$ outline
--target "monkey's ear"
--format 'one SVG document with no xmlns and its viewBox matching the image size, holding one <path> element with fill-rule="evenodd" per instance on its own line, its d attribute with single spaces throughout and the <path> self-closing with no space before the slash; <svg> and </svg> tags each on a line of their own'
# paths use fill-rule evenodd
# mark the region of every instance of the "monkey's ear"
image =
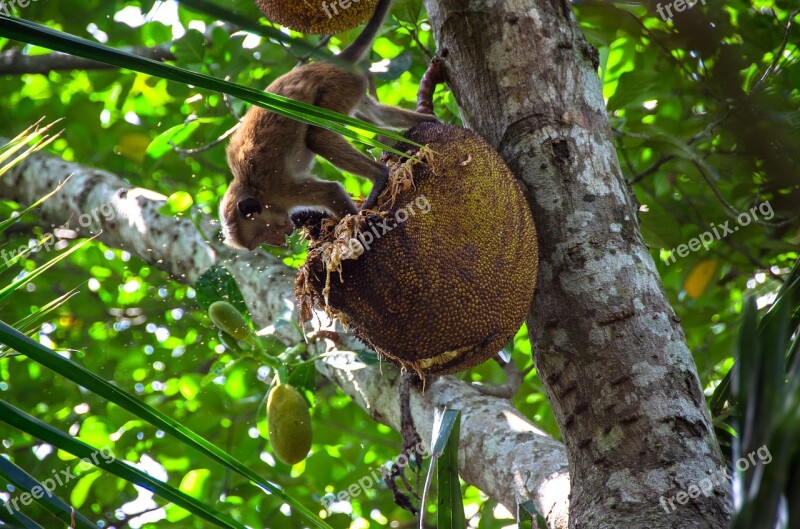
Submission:
<svg viewBox="0 0 800 529">
<path fill-rule="evenodd" d="M 238 210 L 241 215 L 245 218 L 256 214 L 260 214 L 263 209 L 259 201 L 253 197 L 248 197 L 239 201 L 237 205 Z"/>
</svg>

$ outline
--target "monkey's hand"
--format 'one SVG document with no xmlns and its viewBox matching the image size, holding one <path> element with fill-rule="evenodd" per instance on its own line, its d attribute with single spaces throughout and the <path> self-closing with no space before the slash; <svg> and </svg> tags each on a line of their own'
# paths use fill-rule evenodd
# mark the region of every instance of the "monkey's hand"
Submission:
<svg viewBox="0 0 800 529">
<path fill-rule="evenodd" d="M 312 209 L 306 209 L 305 208 L 295 210 L 290 213 L 290 219 L 296 229 L 304 229 L 308 238 L 319 239 L 321 235 L 323 223 L 326 219 L 334 217 L 330 213 L 323 211 Z"/>
<path fill-rule="evenodd" d="M 373 209 L 376 207 L 378 199 L 385 188 L 389 177 L 389 171 L 388 167 L 381 165 L 382 170 L 381 175 L 376 178 L 373 183 L 373 187 L 368 197 L 361 206 L 361 211 Z"/>
</svg>

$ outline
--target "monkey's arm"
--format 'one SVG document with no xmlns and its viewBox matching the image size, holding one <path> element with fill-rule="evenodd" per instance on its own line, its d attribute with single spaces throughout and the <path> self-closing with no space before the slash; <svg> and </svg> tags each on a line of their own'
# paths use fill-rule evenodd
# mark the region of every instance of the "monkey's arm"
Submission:
<svg viewBox="0 0 800 529">
<path fill-rule="evenodd" d="M 369 179 L 373 181 L 373 189 L 369 196 L 362 206 L 362 209 L 370 209 L 374 207 L 380 194 L 384 188 L 388 179 L 388 169 L 381 164 L 365 156 L 349 144 L 344 138 L 333 132 L 318 128 L 310 128 L 307 137 L 307 145 L 311 150 L 329 161 L 338 168 Z"/>
<path fill-rule="evenodd" d="M 358 214 L 358 208 L 342 186 L 338 182 L 323 181 L 311 177 L 296 183 L 288 194 L 292 203 L 286 205 L 286 212 L 295 207 L 308 206 L 312 207 L 316 206 L 323 207 L 334 213 L 340 219 L 349 214 Z"/>
<path fill-rule="evenodd" d="M 355 112 L 356 117 L 377 125 L 395 129 L 408 129 L 419 123 L 429 121 L 438 121 L 435 115 L 407 110 L 402 108 L 383 104 L 374 99 L 370 95 L 365 95 Z"/>
</svg>

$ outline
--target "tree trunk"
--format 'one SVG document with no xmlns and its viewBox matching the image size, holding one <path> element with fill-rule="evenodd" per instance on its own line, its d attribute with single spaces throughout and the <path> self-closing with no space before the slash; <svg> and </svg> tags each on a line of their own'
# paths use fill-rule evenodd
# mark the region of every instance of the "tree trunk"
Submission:
<svg viewBox="0 0 800 529">
<path fill-rule="evenodd" d="M 565 441 L 571 469 L 570 528 L 724 528 L 731 514 L 730 487 L 724 478 L 706 495 L 694 493 L 717 475 L 722 461 L 694 363 L 677 318 L 663 292 L 656 267 L 640 234 L 635 203 L 621 175 L 597 74 L 596 52 L 584 39 L 567 0 L 424 0 L 449 80 L 466 123 L 494 145 L 525 185 L 540 237 L 540 284 L 528 320 L 535 359 Z"/>
</svg>

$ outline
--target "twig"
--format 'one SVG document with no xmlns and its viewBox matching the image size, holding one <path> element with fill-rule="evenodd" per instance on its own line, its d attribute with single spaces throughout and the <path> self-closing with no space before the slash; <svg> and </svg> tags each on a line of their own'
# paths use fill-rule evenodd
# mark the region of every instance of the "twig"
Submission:
<svg viewBox="0 0 800 529">
<path fill-rule="evenodd" d="M 747 215 L 751 214 L 747 211 L 741 211 L 727 201 L 716 186 L 708 172 L 701 161 L 693 160 L 693 163 L 700 173 L 703 178 L 711 189 L 716 198 L 719 200 L 732 216 L 731 218 L 735 218 L 743 214 Z M 789 218 L 775 223 L 763 221 L 756 218 L 752 218 L 753 223 L 769 227 L 778 228 L 792 224 L 800 217 L 800 213 Z"/>
<path fill-rule="evenodd" d="M 299 62 L 302 64 L 308 62 L 311 58 L 311 57 L 315 55 L 315 52 L 324 47 L 326 47 L 333 35 L 324 35 L 317 44 L 314 48 L 314 51 L 310 52 L 304 56 L 300 57 Z"/>
<path fill-rule="evenodd" d="M 186 149 L 176 146 L 171 139 L 168 142 L 174 151 L 184 155 L 193 155 L 208 151 L 227 140 L 238 128 L 240 124 L 238 123 L 229 129 L 219 137 L 211 142 L 200 147 L 190 149 Z"/>
<path fill-rule="evenodd" d="M 656 172 L 666 163 L 674 159 L 676 157 L 673 155 L 662 155 L 657 161 L 648 168 L 628 180 L 628 185 L 634 185 L 648 176 Z"/>
<path fill-rule="evenodd" d="M 113 525 L 119 529 L 129 526 L 130 521 L 137 518 L 149 513 L 157 511 L 165 507 L 161 505 L 156 505 L 155 507 L 151 507 L 142 511 L 125 516 L 121 521 L 117 519 L 113 520 Z"/>
<path fill-rule="evenodd" d="M 775 55 L 771 64 L 749 92 L 750 93 L 754 93 L 758 91 L 763 83 L 772 75 L 779 65 L 789 40 L 793 19 L 800 13 L 800 9 L 791 12 L 789 15 L 783 39 L 780 47 L 778 51 Z"/>
<path fill-rule="evenodd" d="M 674 159 L 676 155 L 662 155 L 653 165 L 628 180 L 628 185 L 632 185 L 637 183 L 646 177 L 656 172 L 666 163 Z M 711 122 L 699 132 L 694 135 L 685 143 L 690 146 L 709 134 L 726 119 L 732 114 L 729 110 L 721 117 Z M 615 130 L 618 134 L 623 135 L 651 140 L 652 137 L 642 134 L 631 133 L 626 131 Z"/>
<path fill-rule="evenodd" d="M 497 357 L 496 359 L 501 365 L 506 377 L 505 383 L 495 386 L 489 386 L 470 384 L 482 394 L 499 398 L 511 399 L 519 390 L 524 380 L 525 376 L 533 370 L 534 366 L 533 364 L 521 371 L 514 361 L 506 363 Z"/>
</svg>

